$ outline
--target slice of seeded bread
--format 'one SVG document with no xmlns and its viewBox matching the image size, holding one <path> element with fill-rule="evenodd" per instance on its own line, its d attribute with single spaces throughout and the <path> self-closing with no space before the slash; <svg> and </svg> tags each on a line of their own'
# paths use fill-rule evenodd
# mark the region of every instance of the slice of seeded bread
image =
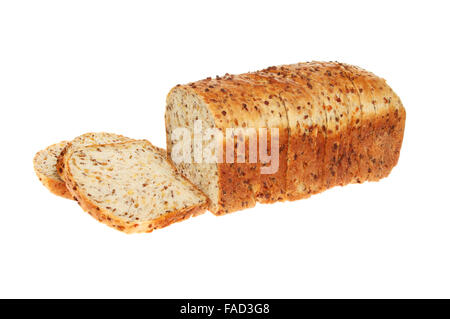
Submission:
<svg viewBox="0 0 450 319">
<path fill-rule="evenodd" d="M 65 146 L 58 156 L 56 167 L 57 174 L 61 175 L 64 168 L 64 159 L 65 155 L 73 149 L 76 149 L 80 147 L 91 145 L 97 145 L 106 144 L 119 143 L 129 141 L 133 139 L 120 135 L 112 133 L 102 132 L 94 132 L 96 133 L 89 132 L 91 133 L 86 133 L 75 138 Z"/>
<path fill-rule="evenodd" d="M 54 194 L 62 197 L 71 199 L 72 197 L 70 193 L 67 189 L 64 182 L 57 173 L 56 166 L 57 159 L 61 152 L 66 146 L 70 142 L 64 141 L 53 145 L 52 145 L 43 150 L 39 151 L 35 156 L 33 162 L 35 171 L 39 179 L 46 188 L 47 188 Z"/>
<path fill-rule="evenodd" d="M 64 163 L 61 177 L 66 183 L 71 193 L 83 209 L 99 221 L 126 233 L 149 232 L 200 214 L 204 212 L 208 205 L 208 198 L 190 182 L 177 172 L 171 161 L 167 159 L 166 151 L 154 146 L 149 142 L 144 140 L 134 140 L 126 142 L 113 144 L 82 146 L 69 149 L 64 156 Z"/>
<path fill-rule="evenodd" d="M 64 154 L 71 148 L 85 145 L 100 144 L 106 144 L 122 142 L 132 140 L 121 135 L 110 133 L 101 132 L 99 133 L 87 133 L 77 137 L 72 142 L 65 141 L 52 145 L 43 150 L 40 151 L 36 154 L 33 162 L 35 171 L 40 181 L 54 194 L 70 199 L 73 199 L 70 193 L 66 188 L 64 181 L 60 178 L 57 167 L 61 166 Z"/>
</svg>

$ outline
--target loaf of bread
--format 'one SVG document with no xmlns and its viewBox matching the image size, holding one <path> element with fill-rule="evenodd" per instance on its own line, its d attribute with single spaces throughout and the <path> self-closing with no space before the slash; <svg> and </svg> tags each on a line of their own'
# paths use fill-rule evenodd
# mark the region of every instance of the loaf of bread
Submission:
<svg viewBox="0 0 450 319">
<path fill-rule="evenodd" d="M 277 201 L 302 199 L 335 186 L 368 181 L 376 181 L 387 176 L 398 161 L 403 137 L 406 114 L 399 98 L 382 78 L 355 66 L 334 62 L 310 62 L 268 68 L 257 72 L 212 78 L 174 87 L 167 96 L 165 119 L 168 154 L 173 158 L 179 171 L 201 189 L 210 199 L 210 211 L 219 215 L 251 207 L 258 203 L 269 203 Z M 198 156 L 198 150 L 210 149 L 215 142 L 218 146 L 213 157 L 216 161 L 206 161 L 203 152 Z M 276 172 L 262 173 L 262 169 L 271 165 L 262 154 L 270 154 L 271 160 L 278 160 Z M 258 139 L 258 157 L 256 161 L 252 160 L 251 141 Z M 250 129 L 243 135 L 227 134 L 228 129 Z M 196 139 L 196 126 L 200 121 L 202 136 Z M 228 152 L 242 155 L 229 162 Z M 180 134 L 179 128 L 186 129 L 190 134 Z M 238 149 L 245 145 L 245 156 Z M 188 150 L 183 145 L 187 142 L 191 142 Z M 207 133 L 213 131 L 222 133 L 215 135 Z M 278 148 L 272 149 L 272 145 L 278 144 Z M 266 133 L 260 128 L 267 128 Z"/>
<path fill-rule="evenodd" d="M 203 213 L 208 206 L 208 198 L 186 179 L 179 174 L 167 156 L 165 151 L 154 146 L 150 142 L 143 140 L 126 142 L 113 144 L 80 146 L 68 148 L 63 158 L 61 176 L 73 196 L 83 209 L 99 221 L 118 230 L 128 233 L 148 232 Z"/>
</svg>

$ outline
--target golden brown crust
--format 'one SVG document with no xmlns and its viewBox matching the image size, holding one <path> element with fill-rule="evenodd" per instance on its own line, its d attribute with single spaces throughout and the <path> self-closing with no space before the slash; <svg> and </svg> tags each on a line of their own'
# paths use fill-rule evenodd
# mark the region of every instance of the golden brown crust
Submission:
<svg viewBox="0 0 450 319">
<path fill-rule="evenodd" d="M 286 177 L 287 199 L 292 200 L 306 198 L 316 192 L 318 187 L 318 179 L 320 175 L 321 162 L 318 158 L 320 153 L 324 147 L 322 135 L 320 131 L 320 126 L 312 122 L 313 114 L 313 109 L 312 107 L 314 98 L 302 88 L 296 87 L 297 88 L 287 89 L 280 94 L 287 110 L 289 125 L 289 140 L 287 148 L 287 172 Z M 298 99 L 299 96 L 303 96 L 303 99 Z M 305 121 L 310 118 L 312 121 Z"/>
<path fill-rule="evenodd" d="M 326 125 L 327 129 L 322 175 L 323 183 L 324 188 L 329 188 L 339 184 L 338 172 L 339 168 L 339 162 L 346 163 L 339 160 L 339 155 L 344 147 L 345 140 L 342 135 L 346 128 L 347 124 L 347 116 L 346 112 L 347 106 L 343 103 L 347 102 L 340 91 L 343 88 L 338 79 L 339 75 L 330 63 L 311 62 L 313 63 L 300 64 L 296 69 L 309 78 L 310 78 L 314 86 L 320 85 L 320 92 L 319 93 L 322 97 L 322 103 L 326 116 Z"/>
<path fill-rule="evenodd" d="M 406 118 L 406 114 L 403 105 L 398 97 L 386 83 L 384 79 L 378 78 L 375 84 L 375 92 L 380 104 L 382 104 L 379 118 L 383 121 L 380 133 L 377 135 L 375 143 L 380 154 L 379 168 L 377 178 L 378 179 L 386 177 L 390 171 L 397 163 L 403 138 L 404 128 Z"/>
<path fill-rule="evenodd" d="M 78 186 L 71 172 L 69 163 L 71 156 L 74 151 L 72 148 L 71 150 L 67 151 L 64 157 L 64 162 L 63 169 L 61 173 L 61 177 L 65 182 L 75 201 L 77 201 L 81 208 L 98 221 L 107 225 L 108 226 L 128 234 L 135 233 L 149 233 L 156 229 L 160 229 L 180 221 L 203 214 L 206 210 L 208 206 L 208 201 L 201 205 L 191 206 L 179 211 L 167 213 L 151 221 L 139 222 L 126 221 L 117 217 L 107 210 L 94 204 L 82 190 Z M 160 152 L 165 152 L 162 148 L 154 147 Z M 109 146 L 113 144 L 105 144 Z"/>
<path fill-rule="evenodd" d="M 263 203 L 272 203 L 286 200 L 286 182 L 289 129 L 285 105 L 279 94 L 283 89 L 283 84 L 271 78 L 260 72 L 254 72 L 240 75 L 236 77 L 236 81 L 245 81 L 251 88 L 251 94 L 258 97 L 259 102 L 257 106 L 261 112 L 261 116 L 264 120 L 267 131 L 267 137 L 266 154 L 271 154 L 271 144 L 272 140 L 278 144 L 278 170 L 272 174 L 260 174 L 260 191 L 257 197 L 257 201 Z M 278 129 L 278 136 L 272 135 L 271 130 L 273 128 Z M 260 163 L 261 167 L 267 167 L 272 163 Z M 258 133 L 258 141 L 260 137 Z"/>
<path fill-rule="evenodd" d="M 366 153 L 363 145 L 361 141 L 361 129 L 363 118 L 360 96 L 357 88 L 352 80 L 352 75 L 345 67 L 342 63 L 338 63 L 343 75 L 347 80 L 345 87 L 345 93 L 348 99 L 349 104 L 348 117 L 348 125 L 347 125 L 349 132 L 348 142 L 349 142 L 347 151 L 348 155 L 346 159 L 349 164 L 349 169 L 347 178 L 343 184 L 350 183 L 361 183 L 361 154 Z"/>
<path fill-rule="evenodd" d="M 323 191 L 326 177 L 325 166 L 325 154 L 327 138 L 327 113 L 324 102 L 326 90 L 322 84 L 313 80 L 310 73 L 315 70 L 310 70 L 311 64 L 299 64 L 295 65 L 285 65 L 277 67 L 269 67 L 261 72 L 269 74 L 284 85 L 283 89 L 280 95 L 284 99 L 289 125 L 289 136 L 287 172 L 287 192 L 289 200 L 296 200 L 308 197 L 313 194 Z"/>
<path fill-rule="evenodd" d="M 357 130 L 353 116 L 354 108 L 359 106 L 357 99 L 357 95 L 350 80 L 349 80 L 344 68 L 336 62 L 329 62 L 327 63 L 319 63 L 322 68 L 321 74 L 327 81 L 331 98 L 335 103 L 335 113 L 336 119 L 333 125 L 340 125 L 337 129 L 337 140 L 338 148 L 336 154 L 336 178 L 333 186 L 338 185 L 345 185 L 350 183 L 355 177 L 359 175 L 359 169 L 357 161 L 352 161 L 351 153 L 359 151 L 355 147 L 359 144 L 354 142 L 354 131 Z"/>
<path fill-rule="evenodd" d="M 361 150 L 359 154 L 360 176 L 358 180 L 361 183 L 368 180 L 373 180 L 375 169 L 375 164 L 372 160 L 374 152 L 374 141 L 375 133 L 379 128 L 379 124 L 373 122 L 373 116 L 376 116 L 376 107 L 373 103 L 373 95 L 372 88 L 366 79 L 371 75 L 364 70 L 346 64 L 342 64 L 356 89 L 359 97 L 361 108 L 361 115 L 360 140 Z"/>
<path fill-rule="evenodd" d="M 35 171 L 35 172 L 42 184 L 52 193 L 58 196 L 63 197 L 69 199 L 73 199 L 73 198 L 66 186 L 65 182 L 61 180 L 56 180 L 44 175 L 36 170 Z"/>
<path fill-rule="evenodd" d="M 325 108 L 328 113 L 325 153 L 321 175 L 323 183 L 318 189 L 351 183 L 358 183 L 368 180 L 377 180 L 388 175 L 390 171 L 397 163 L 403 137 L 405 112 L 400 100 L 384 80 L 364 70 L 357 68 L 359 77 L 355 81 L 351 65 L 347 70 L 347 65 L 334 62 L 312 62 L 271 68 L 267 69 L 279 77 L 285 78 L 289 77 L 302 87 L 312 89 L 319 85 L 312 95 L 323 97 L 323 103 L 330 102 L 330 107 Z M 303 158 L 309 159 L 307 144 L 298 145 L 298 141 L 303 140 L 309 135 L 303 131 L 303 136 L 295 136 L 295 127 L 290 126 L 289 154 L 300 153 Z M 333 131 L 333 124 L 328 121 L 333 118 L 329 111 L 339 111 L 340 117 L 348 120 L 338 124 L 340 128 Z M 297 178 L 302 176 L 301 169 L 294 170 L 296 164 L 292 162 L 288 166 L 288 172 L 291 168 Z M 305 95 L 299 94 L 297 98 L 298 103 L 305 102 Z M 304 173 L 310 173 L 311 168 L 304 164 L 303 169 Z M 304 76 L 312 82 L 306 84 L 303 80 Z M 292 196 L 294 200 L 303 196 Z M 377 107 L 384 102 L 385 107 Z M 362 88 L 361 93 L 356 87 Z M 335 179 L 331 176 L 336 172 Z M 323 87 L 327 88 L 324 93 Z"/>
</svg>

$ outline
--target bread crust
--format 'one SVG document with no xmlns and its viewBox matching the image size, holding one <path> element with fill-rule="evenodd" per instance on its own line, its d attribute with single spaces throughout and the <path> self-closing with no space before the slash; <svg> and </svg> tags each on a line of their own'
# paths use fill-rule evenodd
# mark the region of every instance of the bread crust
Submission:
<svg viewBox="0 0 450 319">
<path fill-rule="evenodd" d="M 323 101 L 325 89 L 322 84 L 313 81 L 307 64 L 299 64 L 295 65 L 285 65 L 277 67 L 270 67 L 261 71 L 270 74 L 275 80 L 284 84 L 283 90 L 280 94 L 285 104 L 289 125 L 289 137 L 287 171 L 287 194 L 289 200 L 296 200 L 305 198 L 324 190 L 325 170 L 325 154 L 327 138 L 327 116 Z"/>
<path fill-rule="evenodd" d="M 345 140 L 342 135 L 346 128 L 347 124 L 346 107 L 339 91 L 340 87 L 335 70 L 329 64 L 318 62 L 313 62 L 306 64 L 300 64 L 296 67 L 297 71 L 303 74 L 308 78 L 310 78 L 313 86 L 319 86 L 318 93 L 322 98 L 322 106 L 326 115 L 326 136 L 324 156 L 322 171 L 322 177 L 323 183 L 322 188 L 330 188 L 339 184 L 338 174 L 339 166 L 339 153 L 342 153 L 343 145 Z"/>
<path fill-rule="evenodd" d="M 206 210 L 208 206 L 208 201 L 206 195 L 204 204 L 191 206 L 181 210 L 168 213 L 150 221 L 140 222 L 136 222 L 126 221 L 114 215 L 107 210 L 100 207 L 91 201 L 86 194 L 84 194 L 77 184 L 70 169 L 69 161 L 75 149 L 69 149 L 63 158 L 64 162 L 63 169 L 61 173 L 61 177 L 65 182 L 71 194 L 83 210 L 100 222 L 110 227 L 128 234 L 137 233 L 149 233 L 156 229 L 163 228 L 171 224 L 182 221 L 189 218 L 203 214 Z M 153 146 L 155 148 L 160 152 L 165 152 L 163 149 Z M 115 143 L 111 144 L 102 144 L 107 145 L 122 144 L 120 143 Z M 168 160 L 172 167 L 175 168 L 172 162 Z M 183 175 L 182 177 L 192 185 Z M 150 142 L 146 141 L 147 143 L 151 144 Z"/>
<path fill-rule="evenodd" d="M 55 195 L 69 199 L 73 199 L 72 195 L 71 194 L 67 188 L 65 182 L 61 180 L 56 180 L 49 177 L 39 172 L 35 169 L 35 172 L 41 182 L 49 191 Z"/>
<path fill-rule="evenodd" d="M 271 154 L 272 140 L 278 144 L 278 168 L 276 172 L 272 174 L 260 174 L 260 192 L 257 197 L 257 201 L 261 203 L 272 203 L 286 200 L 286 186 L 287 160 L 289 137 L 289 128 L 285 105 L 279 94 L 283 89 L 283 83 L 277 81 L 261 72 L 254 72 L 240 75 L 236 77 L 236 81 L 245 81 L 247 85 L 251 86 L 252 95 L 258 96 L 260 100 L 259 106 L 267 131 L 267 135 L 265 139 L 267 142 L 265 154 Z M 273 128 L 278 129 L 278 136 L 273 136 L 271 130 Z M 261 167 L 267 167 L 272 163 L 260 163 Z M 260 136 L 258 131 L 258 142 L 264 140 L 264 136 Z M 259 144 L 260 148 L 263 145 Z M 246 146 L 247 151 L 249 146 Z"/>
<path fill-rule="evenodd" d="M 362 155 L 361 165 L 363 166 L 362 180 L 377 181 L 387 176 L 398 161 L 403 138 L 406 116 L 405 110 L 401 101 L 391 88 L 387 85 L 385 80 L 361 68 L 345 64 L 342 65 L 351 73 L 351 78 L 359 94 L 363 111 L 363 118 L 361 130 L 361 144 L 366 147 L 367 153 Z"/>
</svg>

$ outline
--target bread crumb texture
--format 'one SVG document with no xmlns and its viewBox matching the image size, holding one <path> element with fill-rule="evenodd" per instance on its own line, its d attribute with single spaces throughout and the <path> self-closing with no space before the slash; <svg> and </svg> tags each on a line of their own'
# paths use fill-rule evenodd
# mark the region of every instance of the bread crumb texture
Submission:
<svg viewBox="0 0 450 319">
<path fill-rule="evenodd" d="M 144 232 L 150 232 L 155 229 L 164 227 L 170 224 L 204 212 L 208 202 L 208 198 L 192 184 L 178 173 L 175 168 L 167 158 L 165 151 L 153 146 L 150 142 L 142 140 L 111 144 L 101 145 L 80 146 L 67 152 L 64 158 L 64 170 L 62 176 L 72 194 L 84 210 L 101 222 L 127 233 Z"/>
<path fill-rule="evenodd" d="M 60 177 L 59 171 L 62 171 L 63 159 L 65 153 L 73 148 L 87 145 L 115 143 L 127 141 L 130 139 L 121 135 L 103 132 L 98 132 L 96 133 L 87 133 L 77 137 L 73 140 L 71 142 L 65 141 L 52 145 L 43 150 L 39 151 L 34 158 L 34 166 L 36 174 L 43 185 L 56 195 L 71 199 L 72 197 L 64 182 Z"/>
<path fill-rule="evenodd" d="M 68 143 L 67 141 L 62 141 L 62 142 L 52 145 L 43 150 L 39 151 L 35 156 L 33 162 L 35 172 L 42 184 L 47 188 L 54 194 L 63 197 L 68 198 L 72 198 L 70 193 L 67 189 L 64 182 L 60 177 L 57 172 L 56 168 L 57 158 Z"/>
</svg>

